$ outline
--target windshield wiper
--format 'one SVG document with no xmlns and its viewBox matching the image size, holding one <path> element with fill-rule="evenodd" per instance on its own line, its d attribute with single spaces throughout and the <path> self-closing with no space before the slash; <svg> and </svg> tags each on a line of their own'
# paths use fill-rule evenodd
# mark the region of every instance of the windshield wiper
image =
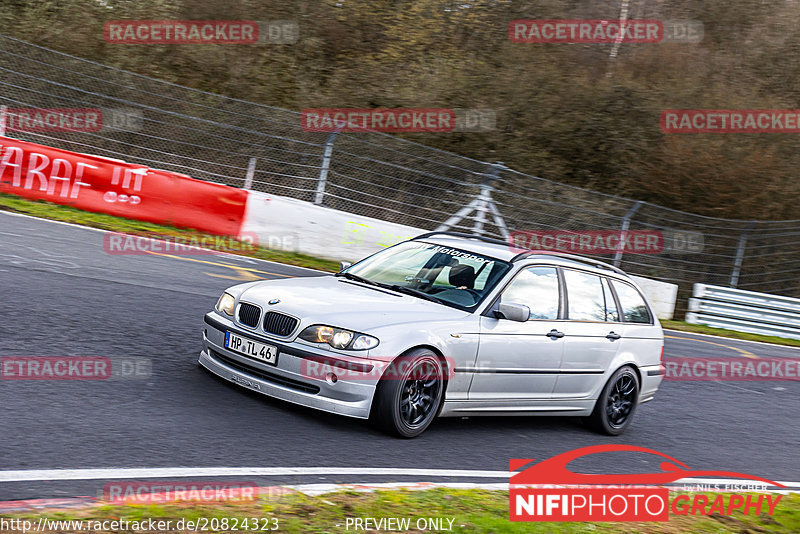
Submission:
<svg viewBox="0 0 800 534">
<path fill-rule="evenodd" d="M 442 300 L 424 292 L 406 286 L 394 285 L 389 286 L 389 288 L 398 292 L 411 295 L 416 296 L 423 299 L 442 304 Z"/>
<path fill-rule="evenodd" d="M 343 277 L 349 280 L 361 282 L 366 284 L 375 286 L 380 287 L 387 287 L 384 285 L 348 272 L 338 272 L 333 276 L 339 277 Z"/>
<path fill-rule="evenodd" d="M 370 280 L 348 272 L 337 272 L 334 276 L 339 277 L 343 277 L 349 280 L 355 281 L 378 287 L 391 289 L 398 292 L 414 296 L 433 302 L 443 304 L 442 300 L 423 292 L 406 286 L 396 285 L 390 285 L 377 282 Z"/>
</svg>

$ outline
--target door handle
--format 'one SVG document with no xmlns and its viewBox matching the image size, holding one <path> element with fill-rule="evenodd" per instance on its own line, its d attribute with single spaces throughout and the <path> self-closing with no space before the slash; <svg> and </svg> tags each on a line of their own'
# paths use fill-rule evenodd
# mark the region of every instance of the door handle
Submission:
<svg viewBox="0 0 800 534">
<path fill-rule="evenodd" d="M 557 338 L 561 338 L 565 336 L 566 335 L 562 332 L 555 330 L 557 329 L 553 329 L 548 333 L 545 335 L 553 339 Z"/>
<path fill-rule="evenodd" d="M 612 331 L 606 336 L 604 336 L 608 339 L 613 341 L 621 338 L 621 335 Z"/>
</svg>

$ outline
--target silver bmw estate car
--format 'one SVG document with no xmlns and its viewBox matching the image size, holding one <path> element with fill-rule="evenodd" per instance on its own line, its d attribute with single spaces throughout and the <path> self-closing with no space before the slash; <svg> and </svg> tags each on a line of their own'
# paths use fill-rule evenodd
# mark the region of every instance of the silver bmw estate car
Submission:
<svg viewBox="0 0 800 534">
<path fill-rule="evenodd" d="M 517 251 L 502 241 L 462 234 L 434 232 L 389 247 L 352 265 L 343 263 L 338 274 L 245 283 L 228 288 L 205 318 L 203 348 L 198 363 L 220 377 L 265 395 L 337 414 L 367 419 L 395 436 L 412 437 L 421 434 L 437 416 L 520 415 L 582 416 L 597 432 L 618 435 L 629 426 L 638 405 L 653 398 L 662 380 L 663 333 L 657 318 L 637 285 L 621 270 L 596 260 L 575 255 Z"/>
</svg>

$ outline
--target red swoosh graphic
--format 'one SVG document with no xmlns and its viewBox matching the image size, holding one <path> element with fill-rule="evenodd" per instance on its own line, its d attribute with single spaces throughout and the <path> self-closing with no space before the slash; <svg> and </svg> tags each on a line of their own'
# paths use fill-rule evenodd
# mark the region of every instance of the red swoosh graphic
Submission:
<svg viewBox="0 0 800 534">
<path fill-rule="evenodd" d="M 585 447 L 573 450 L 542 461 L 510 477 L 510 484 L 635 484 L 667 484 L 683 478 L 695 476 L 714 476 L 743 478 L 766 483 L 771 486 L 786 487 L 770 480 L 740 472 L 692 470 L 685 464 L 665 454 L 655 450 L 637 446 L 616 444 Z M 600 452 L 620 452 L 642 452 L 659 456 L 669 461 L 660 463 L 660 468 L 665 471 L 661 473 L 626 474 L 587 474 L 571 472 L 566 466 L 575 459 Z"/>
</svg>

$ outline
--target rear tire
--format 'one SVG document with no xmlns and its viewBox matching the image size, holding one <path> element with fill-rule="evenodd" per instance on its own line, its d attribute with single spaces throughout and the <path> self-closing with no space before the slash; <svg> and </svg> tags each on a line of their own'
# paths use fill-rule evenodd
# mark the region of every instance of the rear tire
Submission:
<svg viewBox="0 0 800 534">
<path fill-rule="evenodd" d="M 370 415 L 370 419 L 374 426 L 389 434 L 404 438 L 413 438 L 423 433 L 439 413 L 444 393 L 444 370 L 440 358 L 430 350 L 419 348 L 395 359 L 386 370 L 381 380 L 378 384 Z"/>
<path fill-rule="evenodd" d="M 611 377 L 603 389 L 597 401 L 592 414 L 587 420 L 588 425 L 596 431 L 604 434 L 616 436 L 622 434 L 631 423 L 638 404 L 639 388 L 639 379 L 634 369 L 628 366 L 624 366 L 616 371 Z"/>
</svg>

